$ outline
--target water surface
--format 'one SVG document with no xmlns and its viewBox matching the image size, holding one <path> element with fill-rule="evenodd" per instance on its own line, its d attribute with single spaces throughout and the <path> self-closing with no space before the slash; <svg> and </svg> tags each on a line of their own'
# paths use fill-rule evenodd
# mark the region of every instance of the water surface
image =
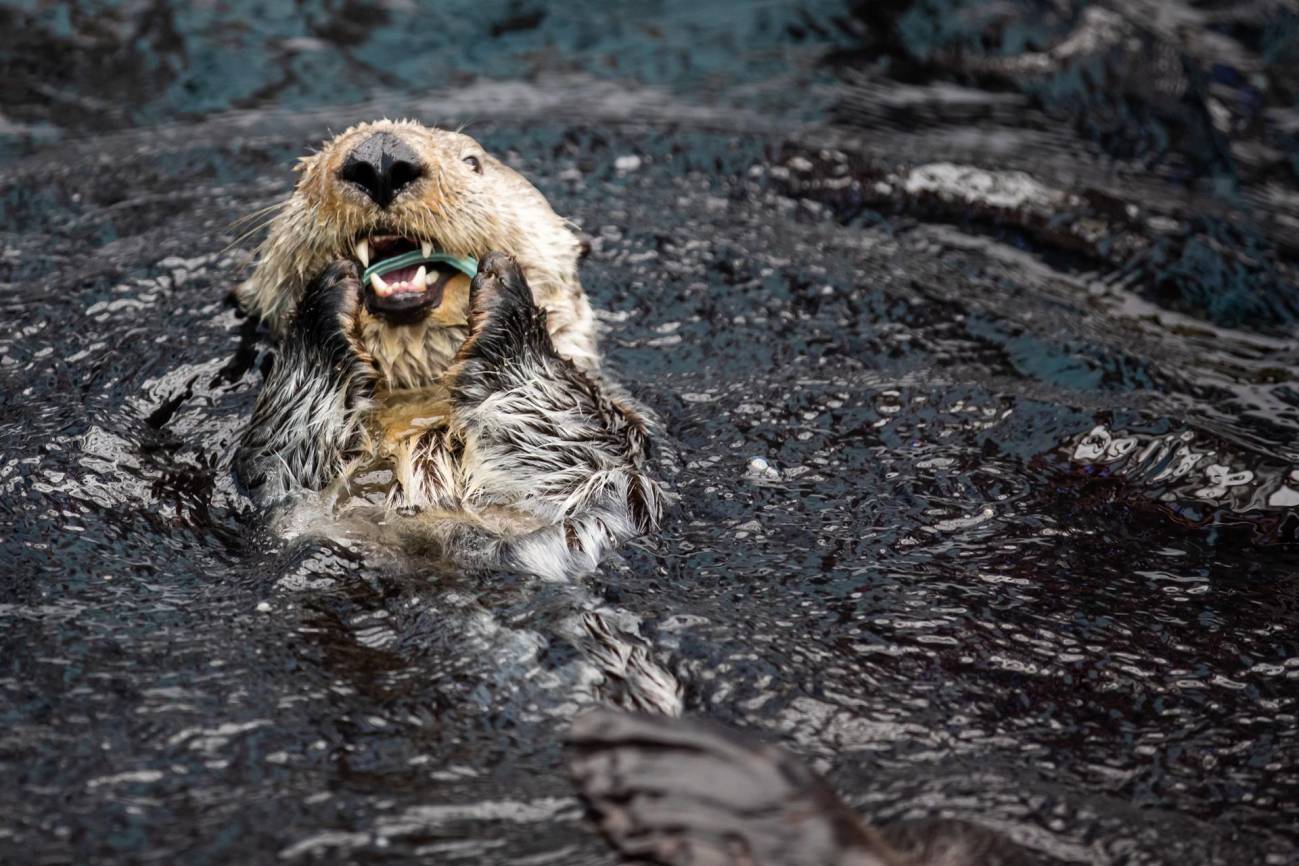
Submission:
<svg viewBox="0 0 1299 866">
<path fill-rule="evenodd" d="M 18 863 L 614 863 L 564 777 L 559 733 L 584 705 L 624 699 L 629 687 L 592 664 L 579 623 L 597 614 L 683 685 L 686 711 L 757 731 L 812 760 L 872 822 L 944 814 L 992 826 L 1061 863 L 1298 863 L 1299 525 L 1299 289 L 1299 17 L 1288 4 L 872 3 L 732 4 L 695 1 L 630 5 L 481 2 L 420 13 L 413 4 L 12 4 L 4 11 L 0 298 L 0 861 Z M 351 543 L 272 537 L 232 482 L 228 462 L 269 360 L 269 342 L 226 298 L 248 271 L 252 243 L 231 223 L 288 193 L 293 157 L 355 121 L 400 114 L 466 129 L 532 179 L 591 241 L 583 272 L 612 370 L 664 420 L 664 475 L 681 500 L 662 533 L 572 587 L 517 576 L 452 574 Z"/>
</svg>

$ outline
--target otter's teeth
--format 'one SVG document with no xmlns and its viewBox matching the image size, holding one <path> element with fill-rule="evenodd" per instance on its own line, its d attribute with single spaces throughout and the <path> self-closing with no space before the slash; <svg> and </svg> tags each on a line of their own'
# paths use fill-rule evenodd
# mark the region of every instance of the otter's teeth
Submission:
<svg viewBox="0 0 1299 866">
<path fill-rule="evenodd" d="M 427 258 L 431 256 L 433 248 L 432 242 L 428 241 L 423 241 L 421 244 L 421 252 L 423 257 Z"/>
<path fill-rule="evenodd" d="M 427 288 L 426 267 L 421 265 L 418 269 L 413 282 L 416 289 L 422 291 Z"/>
<path fill-rule="evenodd" d="M 389 285 L 377 274 L 371 274 L 371 281 L 376 293 L 381 296 L 385 296 L 389 294 Z"/>
<path fill-rule="evenodd" d="M 368 239 L 363 239 L 358 241 L 355 247 L 355 252 L 356 256 L 364 268 L 368 268 L 369 264 L 369 256 Z"/>
</svg>

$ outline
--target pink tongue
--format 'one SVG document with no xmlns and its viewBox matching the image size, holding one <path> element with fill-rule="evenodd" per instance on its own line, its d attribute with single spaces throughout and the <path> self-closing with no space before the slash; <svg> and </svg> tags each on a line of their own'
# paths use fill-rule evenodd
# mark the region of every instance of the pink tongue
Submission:
<svg viewBox="0 0 1299 866">
<path fill-rule="evenodd" d="M 384 282 L 391 286 L 395 287 L 402 282 L 409 283 L 414 280 L 419 266 L 414 265 L 397 269 L 381 275 Z M 424 288 L 411 286 L 409 290 L 422 290 Z"/>
</svg>

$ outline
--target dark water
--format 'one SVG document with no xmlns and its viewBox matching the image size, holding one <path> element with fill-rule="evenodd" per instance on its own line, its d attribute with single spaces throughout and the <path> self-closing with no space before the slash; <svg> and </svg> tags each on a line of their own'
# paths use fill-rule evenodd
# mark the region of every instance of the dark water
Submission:
<svg viewBox="0 0 1299 866">
<path fill-rule="evenodd" d="M 999 829 L 1050 858 L 1071 863 L 1299 863 L 1299 567 L 1294 544 L 1299 500 L 1299 11 L 1290 3 L 877 2 L 736 5 L 697 1 L 632 4 L 414 3 L 9 4 L 0 14 L 0 198 L 4 327 L 0 331 L 0 852 L 3 863 L 614 863 L 564 778 L 560 736 L 575 711 L 618 695 L 574 640 L 573 621 L 597 607 L 684 684 L 686 711 L 756 731 L 814 761 L 870 821 L 950 815 Z M 677 456 L 663 470 L 682 501 L 662 534 L 573 588 L 498 576 L 444 574 L 349 543 L 271 538 L 232 483 L 227 460 L 258 388 L 268 344 L 226 299 L 252 254 L 231 222 L 285 195 L 293 157 L 352 122 L 384 115 L 460 124 L 533 180 L 592 239 L 582 278 L 605 323 L 604 349 L 622 380 L 662 417 Z"/>
</svg>

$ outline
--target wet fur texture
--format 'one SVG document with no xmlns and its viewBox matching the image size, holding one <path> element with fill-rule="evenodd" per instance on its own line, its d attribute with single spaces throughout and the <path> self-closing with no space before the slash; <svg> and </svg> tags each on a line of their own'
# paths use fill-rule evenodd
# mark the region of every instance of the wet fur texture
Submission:
<svg viewBox="0 0 1299 866">
<path fill-rule="evenodd" d="M 600 380 L 589 305 L 576 279 L 577 240 L 528 182 L 487 156 L 466 136 L 387 122 L 349 131 L 305 164 L 303 180 L 263 246 L 261 262 L 240 296 L 280 334 L 279 351 L 236 457 L 236 473 L 258 500 L 271 505 L 303 491 L 348 491 L 357 479 L 385 478 L 384 509 L 437 545 L 442 557 L 473 566 L 516 568 L 551 578 L 587 572 L 616 544 L 657 527 L 665 497 L 648 472 L 650 433 L 644 416 Z M 437 240 L 444 250 L 479 258 L 479 273 L 470 286 L 467 321 L 449 325 L 432 314 L 416 324 L 393 324 L 366 311 L 356 263 L 345 259 L 358 233 L 381 230 Z M 361 135 L 398 128 L 430 167 L 426 178 L 382 211 L 336 177 L 336 165 Z M 483 175 L 460 170 L 466 149 L 485 161 Z M 502 172 L 498 187 L 478 183 L 494 171 Z"/>
</svg>

